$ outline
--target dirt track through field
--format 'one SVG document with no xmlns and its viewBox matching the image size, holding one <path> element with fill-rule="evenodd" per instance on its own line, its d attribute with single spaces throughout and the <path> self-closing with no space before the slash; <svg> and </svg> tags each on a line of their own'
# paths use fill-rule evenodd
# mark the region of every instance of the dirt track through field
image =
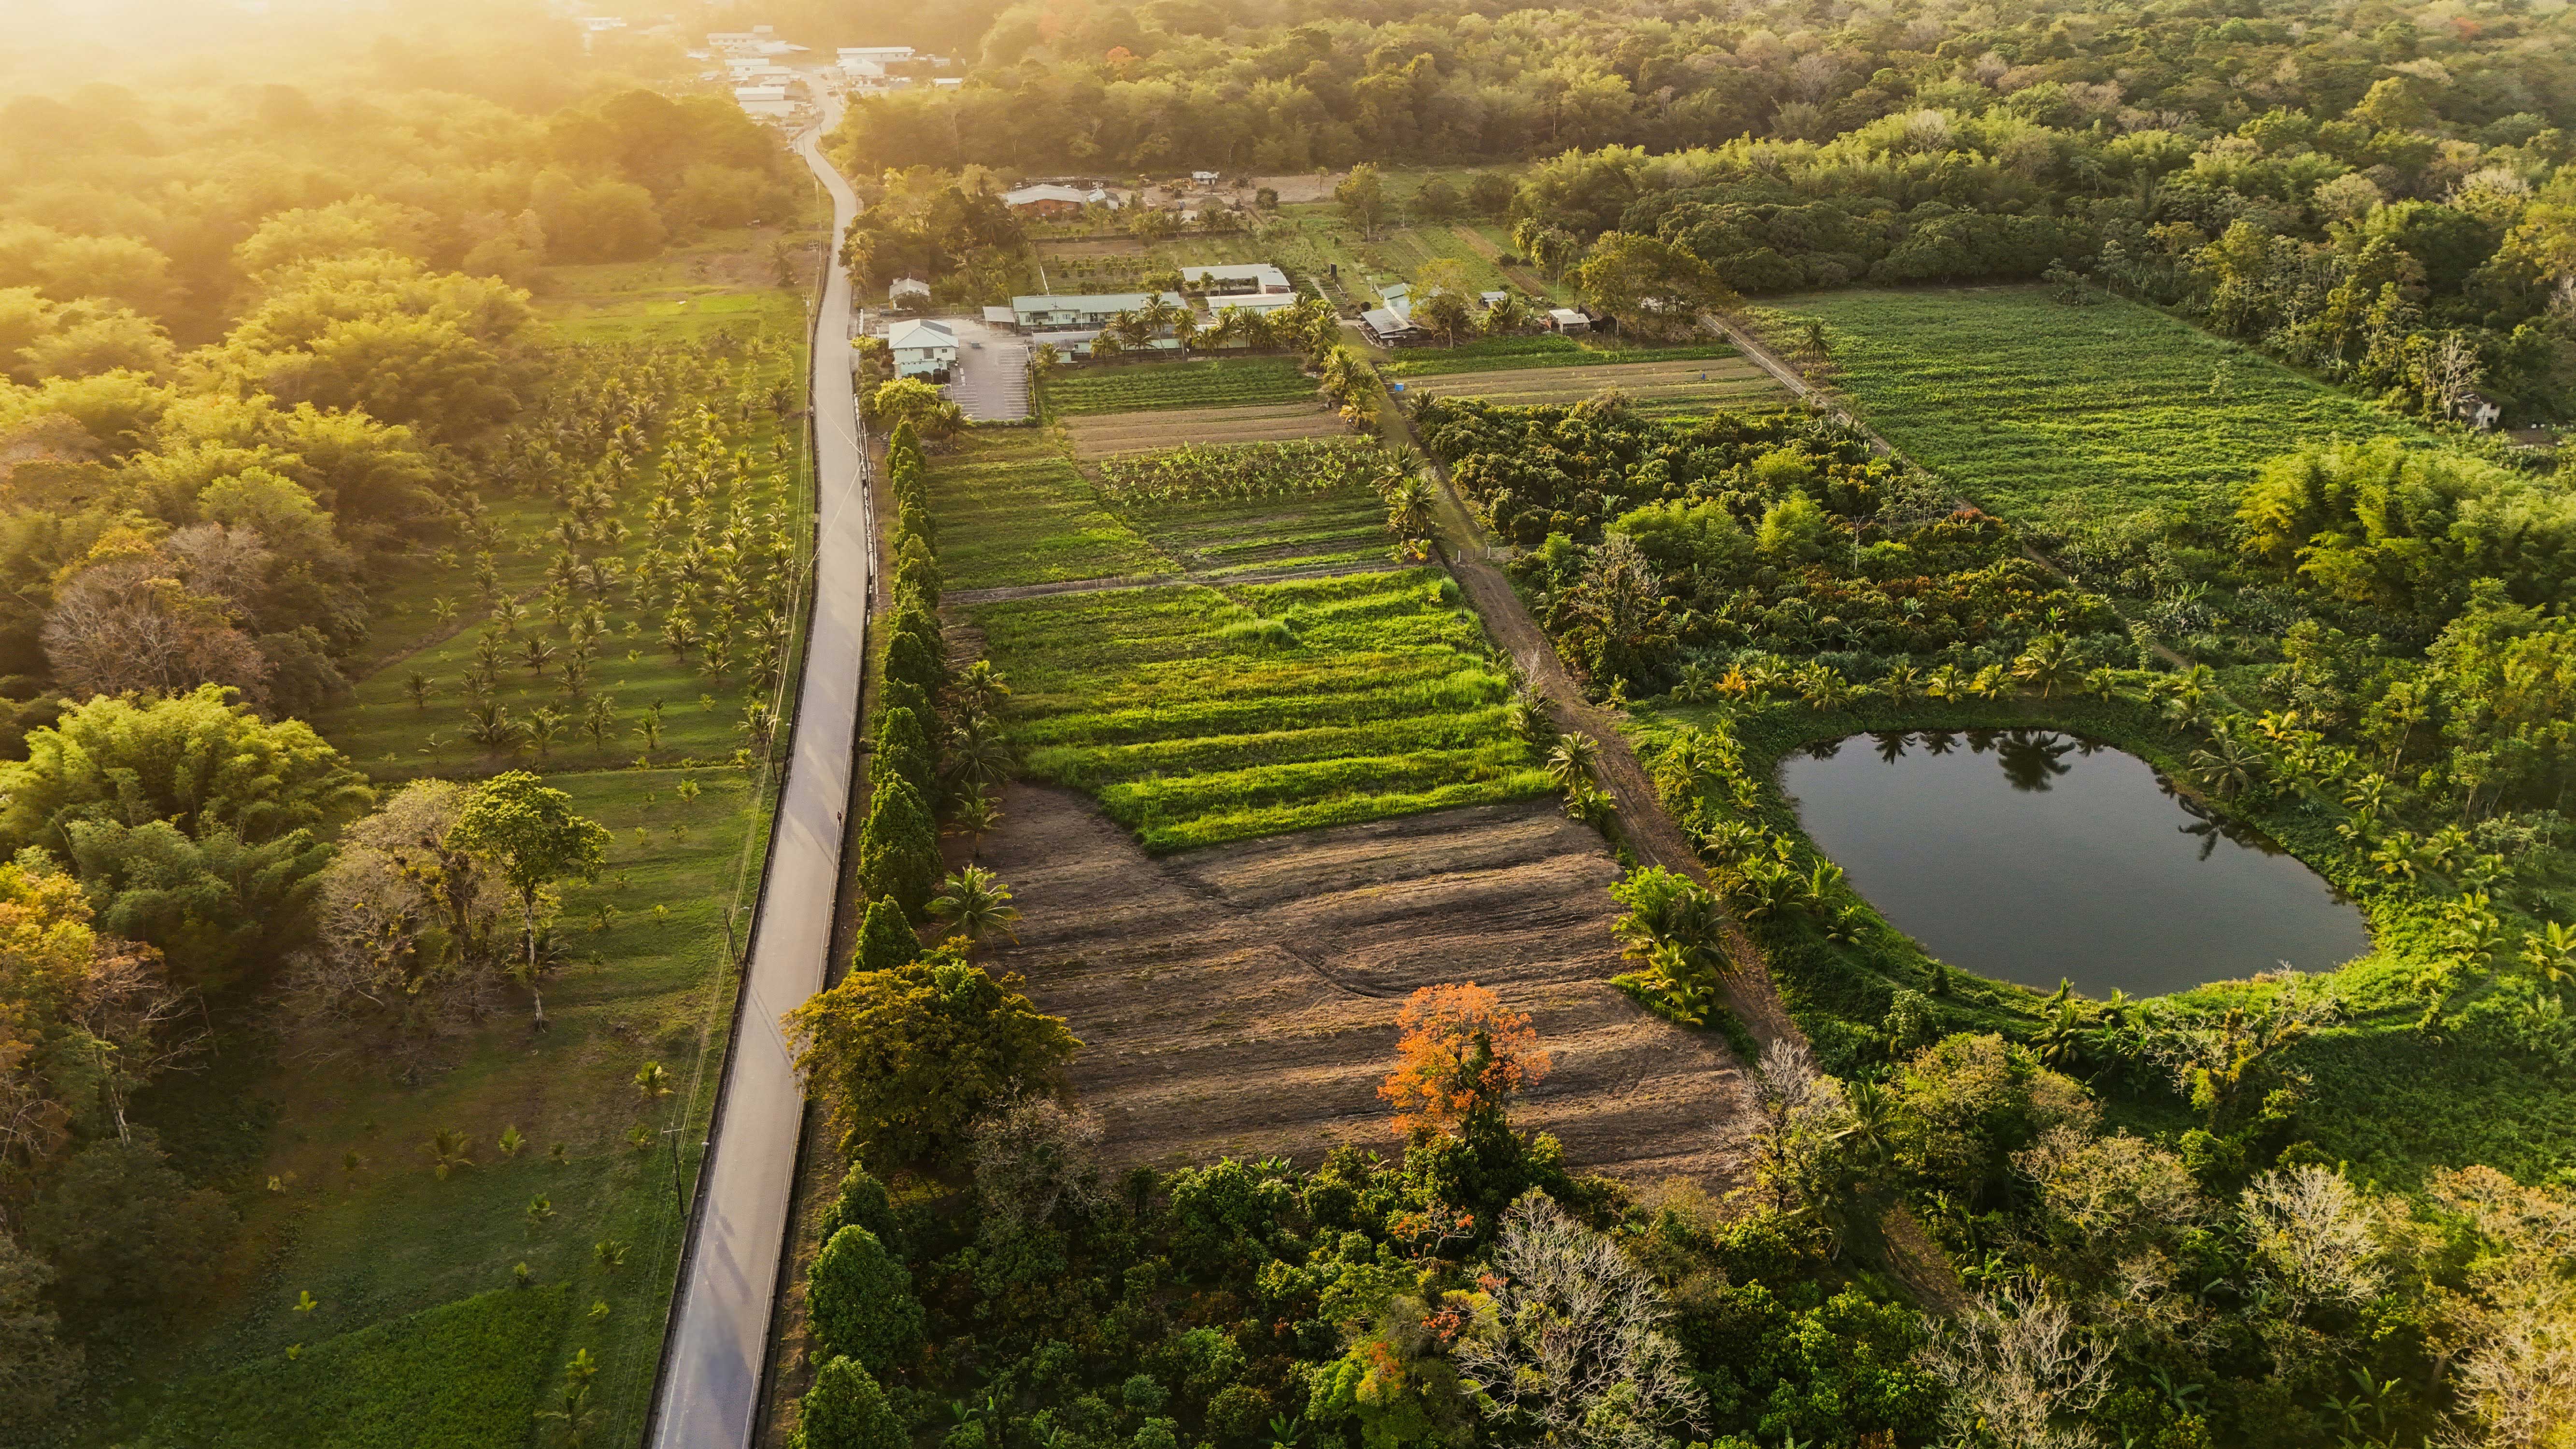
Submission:
<svg viewBox="0 0 2576 1449">
<path fill-rule="evenodd" d="M 1347 432 L 1338 415 L 1314 401 L 1084 415 L 1064 421 L 1078 460 L 1089 461 L 1118 454 L 1174 448 L 1192 444 L 1219 444 L 1339 436 Z"/>
<path fill-rule="evenodd" d="M 1034 998 L 1087 1044 L 1072 1068 L 1081 1101 L 1102 1115 L 1116 1160 L 1160 1164 L 1279 1153 L 1310 1163 L 1338 1142 L 1394 1151 L 1386 1107 L 1374 1093 L 1394 1054 L 1397 1010 L 1416 987 L 1474 979 L 1532 1015 L 1555 1068 L 1525 1099 L 1519 1121 L 1559 1136 L 1573 1165 L 1642 1182 L 1680 1175 L 1717 1188 L 1741 1180 L 1750 1112 L 1745 1075 L 1719 1040 L 1656 1020 L 1606 982 L 1623 967 L 1609 928 L 1615 909 L 1605 890 L 1620 872 L 1596 835 L 1544 801 L 1451 810 L 1151 858 L 1084 796 L 1049 787 L 1016 784 L 1005 798 L 1006 827 L 988 842 L 984 861 L 1012 884 L 1024 913 L 1020 941 L 992 953 L 991 966 L 1026 973 Z"/>
</svg>

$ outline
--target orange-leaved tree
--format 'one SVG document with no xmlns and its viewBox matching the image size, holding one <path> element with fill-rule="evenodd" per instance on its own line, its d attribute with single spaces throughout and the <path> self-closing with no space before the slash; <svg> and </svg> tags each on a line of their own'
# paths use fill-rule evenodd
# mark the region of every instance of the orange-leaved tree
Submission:
<svg viewBox="0 0 2576 1449">
<path fill-rule="evenodd" d="M 1397 1064 L 1378 1091 L 1395 1108 L 1394 1127 L 1398 1136 L 1410 1136 L 1420 1128 L 1451 1133 L 1482 1113 L 1500 1114 L 1508 1096 L 1543 1077 L 1551 1064 L 1528 1017 L 1504 1006 L 1494 992 L 1471 983 L 1421 987 L 1400 1011 Z"/>
</svg>

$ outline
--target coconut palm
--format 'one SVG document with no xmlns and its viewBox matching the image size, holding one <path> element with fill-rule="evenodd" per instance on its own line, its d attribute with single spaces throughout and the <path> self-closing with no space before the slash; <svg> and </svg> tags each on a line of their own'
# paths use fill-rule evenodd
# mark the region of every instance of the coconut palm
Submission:
<svg viewBox="0 0 2576 1449">
<path fill-rule="evenodd" d="M 976 789 L 965 796 L 954 806 L 951 819 L 952 829 L 968 835 L 970 846 L 970 860 L 979 859 L 981 839 L 999 824 L 1002 814 L 998 801 L 988 790 Z"/>
<path fill-rule="evenodd" d="M 1388 526 L 1411 551 L 1420 553 L 1419 541 L 1426 539 L 1431 531 L 1435 496 L 1431 484 L 1421 476 L 1409 474 L 1387 493 Z"/>
<path fill-rule="evenodd" d="M 2228 731 L 2213 732 L 2210 744 L 2193 754 L 2190 762 L 2221 798 L 2231 797 L 2254 783 L 2260 773 L 2260 756 Z"/>
<path fill-rule="evenodd" d="M 995 931 L 1017 941 L 1010 928 L 1020 917 L 1020 912 L 1011 904 L 1012 892 L 994 873 L 978 865 L 971 864 L 943 880 L 942 893 L 928 904 L 929 914 L 947 922 L 949 933 L 973 946 Z"/>
<path fill-rule="evenodd" d="M 2055 690 L 2075 677 L 2078 661 L 2072 653 L 2068 639 L 2063 634 L 2049 633 L 2034 639 L 2011 666 L 2013 675 L 2040 691 L 2043 699 L 2050 698 Z"/>
</svg>

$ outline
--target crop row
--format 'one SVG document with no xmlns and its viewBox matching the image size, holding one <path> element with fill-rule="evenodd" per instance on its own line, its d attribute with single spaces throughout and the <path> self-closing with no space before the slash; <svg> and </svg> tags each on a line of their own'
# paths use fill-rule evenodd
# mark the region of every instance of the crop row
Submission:
<svg viewBox="0 0 2576 1449">
<path fill-rule="evenodd" d="M 1655 349 L 1621 349 L 1586 347 L 1562 336 L 1481 340 L 1449 349 L 1408 351 L 1381 365 L 1381 373 L 1397 379 L 1466 373 L 1615 364 L 1711 360 L 1737 357 L 1737 350 L 1729 344 L 1715 343 Z"/>
<path fill-rule="evenodd" d="M 1055 415 L 1067 416 L 1310 399 L 1315 396 L 1315 383 L 1304 375 L 1296 359 L 1281 357 L 1247 357 L 1128 364 L 1067 373 L 1051 378 L 1046 385 L 1047 404 Z"/>
<path fill-rule="evenodd" d="M 1009 727 L 1031 773 L 1096 793 L 1110 813 L 1158 850 L 1540 792 L 1546 781 L 1501 719 L 1508 684 L 1484 655 L 1481 631 L 1444 573 L 1410 569 L 1232 589 L 1168 586 L 984 605 L 973 614 L 994 664 L 1015 681 Z"/>
<path fill-rule="evenodd" d="M 1370 442 L 1339 438 L 1304 438 L 1287 440 L 1221 445 L 1194 444 L 1152 453 L 1126 455 L 1105 460 L 1097 466 L 1103 493 L 1117 501 L 1162 503 L 1197 500 L 1270 498 L 1374 485 L 1381 479 L 1407 471 L 1401 456 Z"/>
<path fill-rule="evenodd" d="M 954 588 L 977 588 L 1168 572 L 1169 564 L 1118 514 L 1103 506 L 1092 485 L 1059 450 L 1014 439 L 1007 442 L 970 444 L 967 452 L 937 461 L 929 471 L 928 490 L 945 584 Z"/>
</svg>

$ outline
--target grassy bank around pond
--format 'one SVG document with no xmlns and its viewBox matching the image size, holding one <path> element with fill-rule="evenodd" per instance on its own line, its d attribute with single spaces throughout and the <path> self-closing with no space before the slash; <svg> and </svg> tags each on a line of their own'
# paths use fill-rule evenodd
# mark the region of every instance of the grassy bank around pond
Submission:
<svg viewBox="0 0 2576 1449">
<path fill-rule="evenodd" d="M 2440 954 L 2441 910 L 2366 870 L 2334 830 L 2341 813 L 2315 800 L 2217 800 L 2190 780 L 2191 740 L 2133 699 L 2014 697 L 1980 701 L 1863 701 L 1821 712 L 1794 701 L 1755 706 L 1650 704 L 1631 708 L 1624 728 L 1676 817 L 1703 830 L 1741 824 L 1788 844 L 1790 871 L 1810 879 L 1829 859 L 1807 834 L 1779 783 L 1782 761 L 1813 743 L 1875 732 L 2039 728 L 2080 735 L 2143 759 L 2211 816 L 2260 831 L 2360 903 L 2370 920 L 2374 948 L 2326 978 L 2342 1004 L 2334 1018 L 2285 1048 L 2290 1069 L 2306 1079 L 2290 1136 L 2360 1177 L 2411 1190 L 2434 1168 L 2484 1162 L 2531 1181 L 2576 1172 L 2576 1083 L 2541 1067 L 2514 1044 L 2511 997 L 2495 975 L 2465 982 L 2445 1000 L 2437 1029 L 2425 1031 L 2425 971 Z M 1785 908 L 1747 920 L 1788 1007 L 1830 1071 L 1863 1080 L 1885 1073 L 1894 1059 L 1898 1000 L 1928 1013 L 1928 1030 L 1994 1032 L 2049 1048 L 2053 1010 L 2048 994 L 1939 963 L 1846 886 L 1839 920 Z M 2173 1086 L 2170 1066 L 2071 1053 L 2058 1059 L 2101 1092 L 2113 1120 L 2150 1132 L 2185 1132 L 2203 1119 Z M 2182 1019 L 2264 1007 L 2286 989 L 2281 978 L 2209 983 L 2144 1007 Z M 1724 723 L 1741 746 L 1741 766 L 1730 779 L 1688 778 L 1678 749 L 1692 734 Z"/>
</svg>

